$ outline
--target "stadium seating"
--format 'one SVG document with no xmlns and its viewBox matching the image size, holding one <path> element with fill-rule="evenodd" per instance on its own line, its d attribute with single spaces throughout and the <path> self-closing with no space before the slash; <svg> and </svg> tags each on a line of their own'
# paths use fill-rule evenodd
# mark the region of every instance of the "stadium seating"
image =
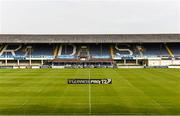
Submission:
<svg viewBox="0 0 180 116">
<path fill-rule="evenodd" d="M 33 58 L 37 58 L 52 57 L 52 46 L 50 45 L 45 45 L 47 44 L 42 45 L 38 45 L 39 44 L 35 45 L 22 45 L 24 46 L 20 45 L 8 45 L 4 46 L 4 47 L 1 51 L 2 54 L 0 56 L 2 58 L 7 58 L 22 57 L 29 57 L 31 56 Z"/>
<path fill-rule="evenodd" d="M 42 45 L 33 45 L 32 48 L 32 57 L 52 57 L 53 55 L 53 46 L 51 45 L 46 44 Z"/>
<path fill-rule="evenodd" d="M 99 44 L 93 44 L 95 45 L 91 45 L 90 48 L 90 54 L 92 58 L 98 58 L 96 59 L 101 58 L 106 58 L 104 59 L 108 58 L 111 58 L 110 51 L 110 47 L 108 45 L 104 44 L 105 45 Z"/>
<path fill-rule="evenodd" d="M 135 57 L 133 56 L 136 54 L 134 54 L 132 45 L 130 44 L 118 44 L 120 45 L 116 44 L 115 47 L 114 52 L 115 50 L 115 59 L 129 58 Z"/>
<path fill-rule="evenodd" d="M 66 46 L 62 46 L 61 56 L 62 55 L 72 54 L 73 52 L 73 47 L 69 45 L 64 45 Z"/>
<path fill-rule="evenodd" d="M 165 44 L 144 44 L 142 45 L 144 50 L 143 53 L 143 55 L 147 57 L 158 57 L 165 56 L 169 56 L 169 55 L 164 45 Z"/>
<path fill-rule="evenodd" d="M 78 54 L 81 45 L 77 44 L 71 45 L 70 44 L 66 45 L 56 44 L 57 45 L 49 44 L 44 44 L 14 45 L 1 45 L 0 48 L 0 58 L 24 58 L 22 57 L 30 58 L 28 57 L 37 58 L 44 58 L 51 59 L 55 58 L 64 59 L 77 59 L 81 54 L 81 56 L 84 54 L 84 56 L 87 55 L 91 58 L 96 59 L 108 59 L 112 57 L 113 54 L 115 59 L 120 58 L 118 59 L 125 58 L 125 57 L 131 59 L 131 58 L 142 57 L 150 57 L 148 58 L 157 57 L 174 57 L 172 56 L 179 57 L 180 55 L 180 45 L 178 44 L 170 44 L 166 45 L 166 44 L 151 43 L 145 44 L 121 44 L 117 45 L 107 44 L 89 44 L 84 53 L 83 49 L 80 54 Z M 85 53 L 88 51 L 88 54 Z M 109 47 L 112 46 L 114 47 Z"/>
<path fill-rule="evenodd" d="M 170 49 L 171 49 L 173 54 L 175 57 L 179 57 L 180 55 L 180 44 L 175 43 L 173 44 L 169 44 Z"/>
</svg>

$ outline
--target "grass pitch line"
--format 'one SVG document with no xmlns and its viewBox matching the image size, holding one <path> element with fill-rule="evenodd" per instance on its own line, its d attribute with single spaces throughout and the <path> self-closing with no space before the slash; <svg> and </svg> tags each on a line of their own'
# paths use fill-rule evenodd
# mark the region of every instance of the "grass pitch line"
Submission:
<svg viewBox="0 0 180 116">
<path fill-rule="evenodd" d="M 91 84 L 89 82 L 89 114 L 91 114 Z M 89 72 L 89 81 L 90 79 L 90 68 L 88 72 Z"/>
</svg>

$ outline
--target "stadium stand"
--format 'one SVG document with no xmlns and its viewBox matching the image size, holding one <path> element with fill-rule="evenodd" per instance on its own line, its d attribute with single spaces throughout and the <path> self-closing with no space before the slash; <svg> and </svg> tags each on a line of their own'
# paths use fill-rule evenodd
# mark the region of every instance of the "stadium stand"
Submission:
<svg viewBox="0 0 180 116">
<path fill-rule="evenodd" d="M 95 45 L 91 45 L 90 48 L 90 54 L 92 58 L 104 59 L 105 58 L 106 59 L 107 57 L 107 59 L 110 58 L 111 58 L 110 51 L 110 47 L 108 45 L 104 44 L 93 44 Z"/>
<path fill-rule="evenodd" d="M 54 36 L 42 36 L 47 39 L 42 42 L 40 35 L 29 35 L 23 36 L 27 37 L 32 36 L 29 40 L 29 42 L 20 42 L 22 36 L 16 35 L 0 35 L 0 43 L 1 41 L 0 50 L 0 66 L 29 67 L 34 66 L 45 67 L 78 68 L 92 67 L 95 68 L 104 67 L 102 68 L 126 66 L 131 67 L 136 66 L 145 67 L 149 66 L 150 67 L 156 66 L 157 67 L 161 66 L 165 67 L 175 65 L 180 65 L 180 39 L 178 39 L 179 35 L 133 35 L 119 35 L 114 36 L 110 35 L 108 36 L 112 42 L 107 42 L 107 36 L 104 35 L 98 36 L 93 36 L 88 35 L 87 37 L 84 35 L 73 36 L 72 41 L 73 41 L 75 37 L 78 42 L 83 37 L 87 39 L 77 43 L 64 40 L 63 37 L 58 39 L 62 35 L 56 36 L 56 42 L 53 38 Z M 7 40 L 13 37 L 18 39 L 18 43 L 12 41 Z M 142 39 L 142 37 L 147 38 L 150 40 L 148 43 L 146 39 Z M 37 37 L 38 36 L 39 41 L 33 39 Z M 163 36 L 167 42 L 164 42 L 164 38 L 162 41 Z M 7 39 L 6 42 L 1 42 L 5 39 Z M 93 37 L 98 39 L 95 40 L 94 41 Z M 51 42 L 48 38 L 52 38 Z M 168 36 L 171 39 L 167 40 Z M 96 40 L 101 41 L 102 42 L 97 42 Z M 69 35 L 65 38 L 68 39 Z M 116 38 L 117 37 L 122 38 L 120 39 Z M 132 37 L 135 39 L 132 41 Z M 101 36 L 105 38 L 104 40 Z M 115 37 L 117 41 L 114 40 Z M 89 39 L 91 41 L 89 44 Z M 131 42 L 127 41 L 131 40 Z M 58 41 L 61 40 L 61 42 Z M 141 40 L 141 42 L 138 41 Z"/>
<path fill-rule="evenodd" d="M 178 57 L 180 56 L 180 45 L 176 43 L 172 44 L 169 45 L 170 49 L 171 53 L 172 51 L 173 56 Z"/>
</svg>

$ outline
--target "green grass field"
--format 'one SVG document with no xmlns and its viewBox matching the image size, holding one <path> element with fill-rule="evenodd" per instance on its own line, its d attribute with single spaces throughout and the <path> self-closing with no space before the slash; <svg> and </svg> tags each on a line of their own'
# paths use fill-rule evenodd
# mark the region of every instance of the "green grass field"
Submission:
<svg viewBox="0 0 180 116">
<path fill-rule="evenodd" d="M 0 114 L 45 114 L 88 114 L 115 114 L 113 115 L 120 114 L 180 114 L 180 69 L 16 69 L 12 70 L 8 69 L 3 69 L 5 70 L 0 70 Z M 88 79 L 90 77 L 91 79 L 102 78 L 111 78 L 114 83 L 107 85 L 67 85 L 67 79 L 72 78 L 84 78 Z"/>
</svg>

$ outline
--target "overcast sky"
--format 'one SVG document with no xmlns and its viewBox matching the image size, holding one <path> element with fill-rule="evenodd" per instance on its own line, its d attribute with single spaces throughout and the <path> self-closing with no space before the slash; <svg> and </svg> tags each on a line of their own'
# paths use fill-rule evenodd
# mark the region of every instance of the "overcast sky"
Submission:
<svg viewBox="0 0 180 116">
<path fill-rule="evenodd" d="M 180 0 L 0 0 L 0 33 L 10 33 L 41 34 L 111 34 L 144 33 L 180 33 Z"/>
</svg>

